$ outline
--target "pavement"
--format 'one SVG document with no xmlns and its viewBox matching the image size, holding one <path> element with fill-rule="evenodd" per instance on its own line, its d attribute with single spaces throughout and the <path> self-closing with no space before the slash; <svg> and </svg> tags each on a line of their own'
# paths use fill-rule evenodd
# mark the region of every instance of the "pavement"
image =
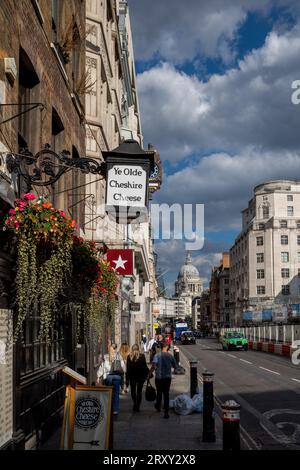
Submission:
<svg viewBox="0 0 300 470">
<path fill-rule="evenodd" d="M 130 392 L 120 396 L 120 412 L 118 416 L 114 418 L 114 450 L 222 450 L 222 422 L 219 416 L 215 414 L 215 423 L 216 443 L 206 443 L 202 442 L 202 413 L 195 413 L 185 416 L 177 415 L 172 408 L 169 412 L 169 419 L 163 419 L 163 412 L 160 413 L 155 410 L 153 402 L 146 402 L 144 390 L 143 393 L 143 400 L 141 406 L 140 412 L 133 412 L 132 407 L 133 406 Z M 189 364 L 183 353 L 180 356 L 181 365 L 186 369 L 185 375 L 173 375 L 170 393 L 170 399 L 174 399 L 178 395 L 184 393 L 189 394 L 190 385 Z M 59 428 L 38 450 L 54 450 L 59 449 L 60 430 Z M 154 386 L 154 378 L 151 381 Z"/>
<path fill-rule="evenodd" d="M 169 413 L 170 419 L 163 419 L 163 412 L 159 413 L 155 410 L 153 402 L 147 402 L 144 398 L 144 392 L 140 413 L 132 411 L 132 402 L 130 393 L 120 396 L 120 412 L 117 418 L 114 422 L 114 450 L 218 450 L 222 449 L 222 423 L 220 417 L 216 414 L 215 419 L 216 443 L 202 443 L 202 413 L 195 413 L 185 416 L 177 415 L 172 408 Z M 189 366 L 187 360 L 182 353 L 180 359 L 186 370 L 186 375 L 173 375 L 172 380 L 170 394 L 170 399 L 174 399 L 179 394 L 186 393 L 189 395 L 190 380 L 189 371 Z"/>
</svg>

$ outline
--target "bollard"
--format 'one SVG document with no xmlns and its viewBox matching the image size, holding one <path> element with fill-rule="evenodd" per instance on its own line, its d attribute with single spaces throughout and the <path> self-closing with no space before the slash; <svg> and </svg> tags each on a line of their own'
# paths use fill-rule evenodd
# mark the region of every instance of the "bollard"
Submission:
<svg viewBox="0 0 300 470">
<path fill-rule="evenodd" d="M 198 384 L 197 371 L 197 367 L 198 361 L 194 360 L 192 361 L 190 361 L 190 393 L 191 399 L 197 392 Z"/>
<path fill-rule="evenodd" d="M 213 413 L 214 407 L 213 382 L 213 378 L 214 374 L 206 370 L 202 373 L 203 383 L 203 427 L 202 442 L 216 442 L 215 429 L 215 421 Z"/>
<path fill-rule="evenodd" d="M 225 402 L 222 406 L 223 416 L 223 450 L 240 450 L 240 405 L 233 400 L 230 400 Z"/>
<path fill-rule="evenodd" d="M 175 361 L 176 361 L 177 367 L 180 366 L 180 362 L 179 349 L 177 346 L 174 346 L 173 353 Z"/>
</svg>

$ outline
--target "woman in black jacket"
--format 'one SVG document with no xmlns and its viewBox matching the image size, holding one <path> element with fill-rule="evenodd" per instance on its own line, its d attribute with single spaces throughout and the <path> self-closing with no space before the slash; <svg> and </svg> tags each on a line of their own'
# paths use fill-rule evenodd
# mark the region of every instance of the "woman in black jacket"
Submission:
<svg viewBox="0 0 300 470">
<path fill-rule="evenodd" d="M 133 411 L 139 411 L 142 398 L 142 393 L 143 385 L 145 381 L 148 376 L 149 372 L 144 354 L 140 353 L 139 346 L 136 344 L 132 346 L 130 355 L 127 358 L 127 376 L 130 382 L 131 394 L 134 406 L 133 407 Z"/>
</svg>

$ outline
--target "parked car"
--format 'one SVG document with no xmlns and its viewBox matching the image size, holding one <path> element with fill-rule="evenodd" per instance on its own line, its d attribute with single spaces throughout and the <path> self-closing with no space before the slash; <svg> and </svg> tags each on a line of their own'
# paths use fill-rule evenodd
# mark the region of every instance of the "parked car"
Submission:
<svg viewBox="0 0 300 470">
<path fill-rule="evenodd" d="M 219 339 L 223 350 L 229 350 L 233 349 L 242 350 L 240 349 L 248 350 L 248 341 L 243 334 L 242 334 L 238 332 L 229 332 L 222 335 L 221 335 Z"/>
<path fill-rule="evenodd" d="M 180 336 L 181 344 L 196 344 L 196 339 L 193 332 L 191 331 L 183 331 Z"/>
</svg>

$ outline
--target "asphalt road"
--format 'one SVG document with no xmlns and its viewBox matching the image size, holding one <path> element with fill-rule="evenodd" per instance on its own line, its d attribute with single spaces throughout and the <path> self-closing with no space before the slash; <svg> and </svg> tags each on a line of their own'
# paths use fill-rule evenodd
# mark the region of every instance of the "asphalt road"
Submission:
<svg viewBox="0 0 300 470">
<path fill-rule="evenodd" d="M 300 450 L 300 365 L 293 365 L 291 359 L 266 353 L 253 351 L 222 351 L 221 345 L 214 339 L 202 339 L 197 341 L 197 345 L 179 346 L 188 360 L 198 360 L 198 379 L 200 385 L 202 370 L 207 369 L 214 373 L 215 411 L 221 415 L 220 404 L 229 399 L 233 399 L 241 405 L 241 419 L 240 423 L 241 437 L 241 448 L 246 449 L 260 449 L 264 450 L 283 449 L 289 449 Z M 181 361 L 186 368 L 188 366 L 181 355 Z"/>
</svg>

